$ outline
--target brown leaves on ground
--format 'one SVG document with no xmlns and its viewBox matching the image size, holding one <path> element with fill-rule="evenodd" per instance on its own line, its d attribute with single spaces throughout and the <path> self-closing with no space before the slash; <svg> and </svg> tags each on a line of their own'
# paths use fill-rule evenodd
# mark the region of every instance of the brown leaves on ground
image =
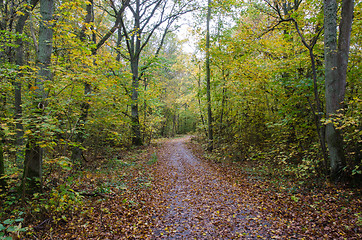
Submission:
<svg viewBox="0 0 362 240">
<path fill-rule="evenodd" d="M 175 139 L 165 143 L 159 154 L 159 161 L 155 173 L 155 179 L 159 179 L 155 183 L 155 191 L 157 192 L 155 202 L 155 216 L 154 238 L 171 239 L 216 239 L 255 238 L 260 237 L 269 238 L 268 227 L 268 223 L 259 217 L 260 211 L 251 207 L 252 202 L 247 198 L 244 197 L 244 190 L 238 186 L 232 184 L 225 179 L 223 173 L 193 155 L 190 150 L 186 147 L 185 142 L 189 140 L 187 137 L 180 139 Z"/>
<path fill-rule="evenodd" d="M 243 171 L 246 163 L 227 163 L 225 164 L 208 161 L 208 163 L 216 168 L 227 178 L 230 183 L 235 183 L 243 189 L 243 197 L 250 199 L 251 205 L 260 211 L 258 218 L 265 220 L 269 223 L 269 233 L 271 238 L 294 239 L 362 239 L 362 210 L 361 191 L 356 189 L 349 189 L 327 184 L 324 188 L 318 187 L 314 189 L 302 189 L 294 191 L 295 193 L 290 193 L 290 188 L 294 188 L 298 186 L 292 182 L 288 182 L 289 188 L 278 184 L 277 186 L 273 183 L 274 179 L 263 179 L 256 180 Z M 199 146 L 194 144 L 189 144 L 193 149 L 194 154 L 202 158 L 203 152 Z"/>
<path fill-rule="evenodd" d="M 150 235 L 152 230 L 151 227 L 152 220 L 149 211 L 149 203 L 152 202 L 150 193 L 152 177 L 148 170 L 151 154 L 155 151 L 154 147 L 150 146 L 146 149 L 138 149 L 121 158 L 99 164 L 104 167 L 98 167 L 92 170 L 88 169 L 72 177 L 72 184 L 71 189 L 83 196 L 83 203 L 80 209 L 67 214 L 65 219 L 54 221 L 54 213 L 47 217 L 51 220 L 42 225 L 42 221 L 34 222 L 32 226 L 34 229 L 28 239 L 38 238 L 39 239 L 143 239 Z"/>
<path fill-rule="evenodd" d="M 34 236 L 44 239 L 200 239 L 255 239 L 362 239 L 361 218 L 362 206 L 360 196 L 356 190 L 341 189 L 331 185 L 323 189 L 315 189 L 311 191 L 297 191 L 293 194 L 284 187 L 277 187 L 269 180 L 255 180 L 242 170 L 243 163 L 222 164 L 204 160 L 201 146 L 189 142 L 189 137 L 165 141 L 157 146 L 152 146 L 127 158 L 123 158 L 116 164 L 124 167 L 112 167 L 106 170 L 84 172 L 75 180 L 74 190 L 85 192 L 84 203 L 81 209 L 65 220 L 53 222 L 46 228 L 34 232 Z M 93 197 L 91 193 L 97 193 Z"/>
</svg>

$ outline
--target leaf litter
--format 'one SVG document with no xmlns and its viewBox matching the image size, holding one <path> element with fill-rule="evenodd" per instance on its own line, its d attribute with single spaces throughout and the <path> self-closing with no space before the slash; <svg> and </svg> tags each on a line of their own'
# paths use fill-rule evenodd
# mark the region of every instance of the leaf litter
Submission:
<svg viewBox="0 0 362 240">
<path fill-rule="evenodd" d="M 73 188 L 87 192 L 99 191 L 102 182 L 102 194 L 92 196 L 88 194 L 84 199 L 83 206 L 65 220 L 52 223 L 46 228 L 32 232 L 30 239 L 38 238 L 47 239 L 246 239 L 362 239 L 361 220 L 362 205 L 360 192 L 331 186 L 317 191 L 290 193 L 281 187 L 277 187 L 266 179 L 253 179 L 242 169 L 243 165 L 221 164 L 205 159 L 202 148 L 198 144 L 190 143 L 190 137 L 163 140 L 140 151 L 130 159 L 122 159 L 120 168 L 113 165 L 106 171 L 102 170 L 85 173 L 79 176 L 78 184 Z"/>
</svg>

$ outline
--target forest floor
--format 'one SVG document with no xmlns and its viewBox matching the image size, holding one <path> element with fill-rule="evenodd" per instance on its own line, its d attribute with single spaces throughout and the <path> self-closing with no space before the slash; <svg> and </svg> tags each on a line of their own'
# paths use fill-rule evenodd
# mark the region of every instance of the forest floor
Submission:
<svg viewBox="0 0 362 240">
<path fill-rule="evenodd" d="M 260 217 L 259 212 L 253 205 L 253 200 L 248 194 L 243 183 L 235 184 L 227 180 L 224 172 L 212 165 L 194 156 L 192 151 L 186 146 L 190 139 L 189 137 L 184 137 L 167 141 L 162 148 L 159 155 L 159 164 L 156 170 L 155 176 L 157 180 L 155 189 L 157 193 L 156 206 L 161 206 L 154 216 L 156 220 L 154 228 L 154 237 L 164 239 L 227 239 L 244 237 L 247 238 L 270 238 L 270 233 L 267 231 L 269 224 L 267 220 Z"/>
<path fill-rule="evenodd" d="M 33 230 L 29 234 L 29 239 L 362 239 L 362 204 L 359 191 L 327 186 L 321 189 L 289 191 L 285 186 L 277 185 L 265 178 L 251 178 L 251 173 L 243 170 L 243 163 L 218 163 L 204 157 L 204 152 L 200 145 L 191 141 L 189 136 L 172 139 L 165 139 L 112 162 L 106 167 L 84 172 L 71 179 L 72 189 L 76 192 L 83 191 L 83 202 L 79 209 L 73 207 L 66 216 L 55 217 L 32 223 Z"/>
</svg>

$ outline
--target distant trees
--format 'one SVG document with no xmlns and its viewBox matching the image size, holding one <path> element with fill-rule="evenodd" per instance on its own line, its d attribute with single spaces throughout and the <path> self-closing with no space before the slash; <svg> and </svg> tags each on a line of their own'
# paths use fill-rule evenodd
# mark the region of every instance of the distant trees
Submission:
<svg viewBox="0 0 362 240">
<path fill-rule="evenodd" d="M 131 116 L 133 137 L 131 142 L 135 145 L 142 145 L 142 141 L 139 116 L 139 87 L 140 81 L 143 76 L 152 63 L 153 59 L 157 58 L 162 47 L 166 36 L 175 20 L 184 14 L 192 10 L 190 6 L 191 1 L 186 1 L 182 2 L 178 1 L 162 0 L 150 1 L 137 0 L 131 2 L 128 8 L 130 12 L 129 15 L 125 15 L 120 17 L 123 36 L 125 54 L 121 53 L 124 59 L 128 60 L 130 65 L 132 76 L 131 99 L 132 99 L 131 108 Z M 149 56 L 149 61 L 143 62 L 143 66 L 140 66 L 140 62 L 142 57 L 142 53 L 149 42 L 158 29 L 162 29 L 159 37 L 159 41 L 154 51 L 153 56 Z M 127 24 L 126 20 L 131 21 Z M 130 19 L 126 18 L 130 15 Z"/>
</svg>

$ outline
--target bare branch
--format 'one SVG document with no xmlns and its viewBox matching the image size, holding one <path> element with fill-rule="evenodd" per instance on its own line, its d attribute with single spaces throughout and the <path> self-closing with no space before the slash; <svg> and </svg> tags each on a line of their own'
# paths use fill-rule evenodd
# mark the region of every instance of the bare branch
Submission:
<svg viewBox="0 0 362 240">
<path fill-rule="evenodd" d="M 125 39 L 127 47 L 128 52 L 130 56 L 130 58 L 133 58 L 133 52 L 131 51 L 130 40 L 129 36 L 127 32 L 127 29 L 125 25 L 122 16 L 120 19 L 121 26 L 123 30 L 125 37 Z"/>
<path fill-rule="evenodd" d="M 91 50 L 94 55 L 103 45 L 112 35 L 118 28 L 120 23 L 121 21 L 122 23 L 122 17 L 123 13 L 128 5 L 129 5 L 130 0 L 127 0 L 123 1 L 123 3 L 120 9 L 117 11 L 112 0 L 110 0 L 112 6 L 113 3 L 114 10 L 116 15 L 116 20 L 113 26 L 102 38 L 97 44 L 95 49 Z"/>
<path fill-rule="evenodd" d="M 291 18 L 290 21 L 293 21 L 295 26 L 295 28 L 297 32 L 300 37 L 303 44 L 308 50 L 311 50 L 311 46 L 307 43 L 304 37 L 299 28 L 299 26 L 297 22 L 294 18 Z"/>
<path fill-rule="evenodd" d="M 324 30 L 324 26 L 322 26 L 317 33 L 317 35 L 312 38 L 314 39 L 312 39 L 310 44 L 312 48 L 314 47 L 320 35 L 323 31 Z"/>
</svg>

